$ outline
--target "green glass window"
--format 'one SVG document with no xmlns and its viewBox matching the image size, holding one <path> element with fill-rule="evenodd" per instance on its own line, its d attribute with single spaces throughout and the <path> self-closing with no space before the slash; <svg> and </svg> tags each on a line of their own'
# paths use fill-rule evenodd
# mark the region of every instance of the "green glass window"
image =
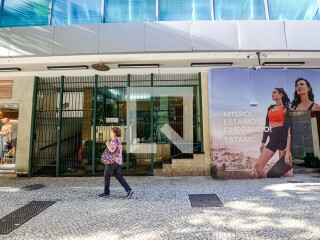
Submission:
<svg viewBox="0 0 320 240">
<path fill-rule="evenodd" d="M 27 26 L 37 26 L 48 25 L 49 13 L 49 8 L 50 0 L 39 0 L 35 1 L 25 0 L 5 0 L 4 2 L 1 19 L 1 26 L 4 27 Z"/>
</svg>

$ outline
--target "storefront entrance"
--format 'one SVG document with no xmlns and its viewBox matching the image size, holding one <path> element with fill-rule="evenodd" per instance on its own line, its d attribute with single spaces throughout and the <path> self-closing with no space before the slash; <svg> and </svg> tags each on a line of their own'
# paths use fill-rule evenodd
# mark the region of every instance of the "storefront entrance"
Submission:
<svg viewBox="0 0 320 240">
<path fill-rule="evenodd" d="M 17 144 L 18 118 L 19 114 L 19 103 L 1 103 L 0 106 L 0 169 L 10 170 L 14 170 L 15 166 Z"/>
<path fill-rule="evenodd" d="M 102 174 L 104 167 L 100 162 L 100 157 L 105 147 L 105 142 L 110 139 L 110 131 L 113 126 L 119 126 L 122 131 L 121 141 L 123 142 L 123 173 L 129 175 L 152 175 L 154 168 L 161 168 L 163 163 L 168 163 L 174 158 L 192 158 L 194 153 L 203 153 L 202 118 L 201 107 L 200 74 L 150 75 L 105 76 L 44 78 L 37 78 L 35 84 L 35 91 L 33 113 L 31 150 L 30 157 L 31 161 L 30 172 L 31 176 L 60 176 Z"/>
</svg>

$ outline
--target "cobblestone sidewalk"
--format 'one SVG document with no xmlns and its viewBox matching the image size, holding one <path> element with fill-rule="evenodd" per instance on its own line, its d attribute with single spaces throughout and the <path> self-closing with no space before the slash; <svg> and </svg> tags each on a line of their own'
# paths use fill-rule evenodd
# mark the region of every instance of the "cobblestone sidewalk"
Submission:
<svg viewBox="0 0 320 240">
<path fill-rule="evenodd" d="M 0 239 L 64 239 L 188 239 L 295 239 L 300 240 L 305 239 L 320 240 L 320 174 L 309 175 L 296 175 L 292 178 L 253 180 L 214 180 L 209 177 L 181 177 L 177 178 L 155 177 L 125 177 L 135 191 L 132 199 L 125 199 L 126 194 L 116 179 L 112 178 L 111 187 L 111 198 L 105 199 L 96 196 L 103 191 L 103 177 L 73 178 L 34 178 L 0 179 L 0 218 L 34 200 L 57 200 L 59 201 L 26 223 L 7 235 L 0 235 Z M 217 194 L 225 206 L 217 208 L 192 208 L 187 194 Z M 31 184 L 45 184 L 44 188 L 32 191 L 21 191 L 22 187 Z"/>
</svg>

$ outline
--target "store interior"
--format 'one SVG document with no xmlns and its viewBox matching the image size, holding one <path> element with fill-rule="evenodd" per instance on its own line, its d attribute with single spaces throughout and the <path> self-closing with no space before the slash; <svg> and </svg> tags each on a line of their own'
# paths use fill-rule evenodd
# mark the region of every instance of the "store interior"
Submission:
<svg viewBox="0 0 320 240">
<path fill-rule="evenodd" d="M 13 104 L 0 104 L 0 120 L 1 118 L 0 125 L 0 165 L 10 167 L 8 166 L 14 167 L 15 163 L 17 144 L 18 119 L 19 115 L 18 104 Z"/>
</svg>

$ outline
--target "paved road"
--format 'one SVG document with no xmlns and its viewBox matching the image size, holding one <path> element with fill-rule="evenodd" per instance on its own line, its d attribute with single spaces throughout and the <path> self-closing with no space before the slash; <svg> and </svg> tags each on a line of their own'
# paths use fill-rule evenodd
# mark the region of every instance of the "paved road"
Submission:
<svg viewBox="0 0 320 240">
<path fill-rule="evenodd" d="M 126 199 L 124 190 L 113 177 L 111 184 L 111 199 L 102 199 L 97 196 L 103 189 L 103 177 L 73 178 L 34 178 L 0 179 L 0 218 L 34 200 L 57 200 L 59 201 L 26 223 L 7 235 L 0 235 L 0 239 L 144 239 L 282 239 L 307 239 L 320 240 L 320 174 L 309 175 L 296 175 L 291 178 L 255 180 L 214 180 L 209 177 L 177 177 L 173 178 L 159 177 L 127 177 L 128 181 L 135 191 L 132 199 Z M 187 194 L 201 194 L 217 194 L 225 206 L 218 208 L 192 208 Z M 31 184 L 45 184 L 44 188 L 32 191 L 22 191 L 21 187 Z"/>
</svg>

